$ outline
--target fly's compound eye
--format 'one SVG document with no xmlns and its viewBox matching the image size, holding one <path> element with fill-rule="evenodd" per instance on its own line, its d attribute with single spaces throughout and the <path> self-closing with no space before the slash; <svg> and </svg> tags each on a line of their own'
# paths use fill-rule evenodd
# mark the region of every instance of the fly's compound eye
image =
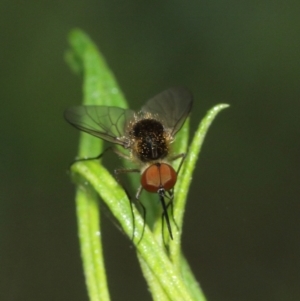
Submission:
<svg viewBox="0 0 300 301">
<path fill-rule="evenodd" d="M 157 163 L 148 167 L 143 173 L 141 177 L 141 184 L 144 189 L 149 192 L 156 193 L 157 193 L 159 189 L 163 189 L 166 191 L 171 190 L 175 185 L 177 180 L 177 176 L 176 172 L 173 167 L 168 164 L 164 163 Z"/>
</svg>

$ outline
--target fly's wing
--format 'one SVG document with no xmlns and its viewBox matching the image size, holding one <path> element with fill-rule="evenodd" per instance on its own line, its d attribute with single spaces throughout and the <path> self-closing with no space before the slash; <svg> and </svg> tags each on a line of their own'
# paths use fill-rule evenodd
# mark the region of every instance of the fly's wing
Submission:
<svg viewBox="0 0 300 301">
<path fill-rule="evenodd" d="M 192 107 L 193 102 L 193 98 L 191 93 L 186 89 L 182 87 L 173 87 L 159 94 L 148 101 L 141 109 L 141 113 L 145 115 L 149 113 L 160 120 L 167 129 L 171 130 L 171 134 L 174 136 L 180 129 L 184 123 L 190 112 Z"/>
<path fill-rule="evenodd" d="M 124 136 L 125 130 L 128 124 L 134 115 L 134 111 L 128 109 L 124 109 L 116 107 L 100 106 L 77 106 L 69 108 L 64 112 L 64 116 L 67 121 L 76 128 L 92 135 L 113 143 L 119 144 L 124 146 L 126 143 Z"/>
</svg>

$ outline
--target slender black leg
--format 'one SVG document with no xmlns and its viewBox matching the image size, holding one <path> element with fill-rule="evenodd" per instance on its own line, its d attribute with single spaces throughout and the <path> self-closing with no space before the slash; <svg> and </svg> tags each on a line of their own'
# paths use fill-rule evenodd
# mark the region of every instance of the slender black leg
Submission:
<svg viewBox="0 0 300 301">
<path fill-rule="evenodd" d="M 111 146 L 109 147 L 108 147 L 100 154 L 94 157 L 82 158 L 75 159 L 70 165 L 69 167 L 70 169 L 72 165 L 78 162 L 94 160 L 98 160 L 108 151 L 112 151 L 119 156 L 128 160 L 132 159 L 131 158 L 119 150 Z"/>
<path fill-rule="evenodd" d="M 105 149 L 102 153 L 95 157 L 81 158 L 76 159 L 69 165 L 69 169 L 73 166 L 71 165 L 78 163 L 76 162 L 81 162 L 93 160 L 99 160 L 106 152 L 110 150 L 113 151 L 113 148 L 111 147 L 109 147 Z"/>
<path fill-rule="evenodd" d="M 179 166 L 177 170 L 177 175 L 178 175 L 181 169 L 183 163 L 186 157 L 186 153 L 183 153 L 179 154 L 171 158 L 171 161 L 177 160 L 177 159 L 181 158 L 181 160 Z"/>
<path fill-rule="evenodd" d="M 171 226 L 167 209 L 167 206 L 165 202 L 165 191 L 164 189 L 160 189 L 158 192 L 161 203 L 163 208 L 162 219 L 162 223 L 164 222 L 164 218 L 166 220 L 168 231 L 171 238 L 173 241 L 173 236 Z M 162 232 L 163 230 L 163 223 L 162 225 Z"/>
<path fill-rule="evenodd" d="M 171 209 L 171 216 L 174 223 L 177 229 L 178 232 L 179 230 L 179 228 L 174 217 L 174 212 L 173 208 L 174 202 L 174 193 L 173 189 L 169 191 L 166 192 L 170 195 L 168 196 L 167 197 L 165 193 L 163 195 L 169 199 L 169 203 L 166 206 L 166 210 L 164 210 L 163 215 L 163 217 L 166 217 L 166 220 L 168 223 L 167 218 L 169 221 L 168 212 L 169 206 Z M 173 161 L 181 158 L 177 171 L 177 175 L 178 175 L 181 169 L 183 163 L 186 157 L 186 153 L 182 153 L 177 155 L 170 159 Z M 172 239 L 174 238 L 170 235 Z M 169 224 L 168 227 L 169 229 Z"/>
<path fill-rule="evenodd" d="M 173 188 L 172 190 L 167 192 L 169 195 L 170 196 L 166 196 L 169 200 L 168 205 L 167 203 L 166 207 L 168 211 L 170 206 L 171 210 L 171 216 L 174 223 L 177 229 L 178 232 L 179 230 L 179 228 L 174 217 L 174 211 L 173 213 L 174 206 L 174 202 L 173 204 L 174 198 Z"/>
<path fill-rule="evenodd" d="M 119 176 L 121 174 L 134 172 L 138 172 L 139 174 L 140 170 L 138 169 L 115 169 L 114 172 L 115 177 L 119 184 L 125 192 L 129 201 L 130 206 L 131 210 L 132 217 L 133 231 L 131 240 L 133 241 L 134 240 L 135 228 L 135 220 L 133 208 L 132 203 L 133 201 L 131 196 L 128 190 L 125 186 L 121 180 Z M 145 219 L 146 213 L 145 207 L 143 206 L 139 200 L 138 201 L 141 206 L 142 206 L 144 219 L 144 223 L 145 223 Z M 141 239 L 137 242 L 139 243 Z M 143 231 L 144 233 L 144 229 L 143 227 Z M 143 237 L 143 232 L 142 235 Z M 145 228 L 145 225 L 144 226 Z"/>
<path fill-rule="evenodd" d="M 132 204 L 133 201 L 129 192 L 121 180 L 119 176 L 120 174 L 134 172 L 140 173 L 140 169 L 116 169 L 115 171 L 114 169 L 114 174 L 117 181 L 122 188 L 124 190 L 129 201 L 130 206 L 132 215 L 133 230 L 132 239 L 131 237 L 132 242 L 134 240 L 135 226 L 135 221 L 133 209 Z M 108 151 L 112 151 L 118 155 L 119 156 L 124 158 L 130 161 L 130 157 L 125 154 L 117 149 L 111 146 L 107 148 L 102 152 L 102 153 L 95 157 L 84 158 L 80 158 L 75 160 L 70 164 L 69 168 L 71 168 L 73 164 L 78 163 L 76 162 L 81 162 L 93 160 L 98 160 Z M 140 195 L 142 190 L 140 187 L 137 194 L 136 199 L 138 203 L 141 207 L 143 211 L 144 224 L 143 228 L 142 235 L 138 243 L 140 242 L 142 238 L 144 233 L 145 225 L 146 210 L 144 206 L 138 198 Z"/>
<path fill-rule="evenodd" d="M 140 196 L 143 190 L 143 188 L 144 187 L 140 186 L 136 194 L 136 197 L 135 198 L 138 204 L 139 204 L 143 211 L 143 222 L 144 220 L 143 226 L 141 238 L 139 239 L 138 244 L 139 244 L 143 237 L 145 229 L 146 221 L 146 208 L 142 203 L 139 198 L 140 198 Z"/>
</svg>

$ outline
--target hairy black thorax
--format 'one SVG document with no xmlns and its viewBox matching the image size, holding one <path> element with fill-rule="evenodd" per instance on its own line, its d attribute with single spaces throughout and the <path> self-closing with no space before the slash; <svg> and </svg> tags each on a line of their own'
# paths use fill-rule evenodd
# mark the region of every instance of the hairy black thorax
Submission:
<svg viewBox="0 0 300 301">
<path fill-rule="evenodd" d="M 168 146 L 166 134 L 165 130 L 161 122 L 154 119 L 143 119 L 134 124 L 130 132 L 131 139 L 134 141 L 135 147 L 135 151 L 140 160 L 144 162 L 149 162 L 155 160 L 163 159 L 167 155 L 168 151 Z"/>
</svg>

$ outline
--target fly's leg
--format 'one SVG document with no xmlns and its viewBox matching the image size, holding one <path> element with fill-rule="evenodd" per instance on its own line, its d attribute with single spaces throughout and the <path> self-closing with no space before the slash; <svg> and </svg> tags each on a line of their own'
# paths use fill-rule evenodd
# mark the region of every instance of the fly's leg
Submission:
<svg viewBox="0 0 300 301">
<path fill-rule="evenodd" d="M 174 224 L 175 224 L 177 231 L 179 231 L 179 228 L 174 217 L 174 211 L 173 213 L 174 207 L 174 193 L 173 189 L 167 192 L 169 196 L 165 195 L 165 197 L 169 199 L 169 201 L 167 205 L 166 206 L 166 207 L 168 211 L 170 206 L 171 215 L 171 219 L 172 218 Z"/>
<path fill-rule="evenodd" d="M 170 204 L 166 204 L 165 199 L 165 190 L 162 188 L 158 190 L 158 194 L 162 205 L 163 210 L 162 217 L 162 235 L 165 247 L 167 248 L 167 246 L 166 242 L 164 238 L 164 220 L 166 220 L 166 222 L 169 234 L 171 239 L 173 240 L 173 237 L 172 230 L 168 213 L 168 205 Z"/>
<path fill-rule="evenodd" d="M 133 230 L 132 239 L 131 237 L 132 242 L 134 240 L 135 228 L 135 220 L 133 208 L 132 204 L 133 200 L 128 190 L 123 183 L 120 178 L 120 174 L 135 172 L 141 173 L 139 169 L 117 169 L 114 171 L 115 177 L 116 179 L 125 192 L 129 201 L 130 206 L 132 215 Z M 142 191 L 142 187 L 140 187 L 137 192 L 135 199 L 142 209 L 143 213 L 143 218 L 144 222 L 143 227 L 141 238 L 139 240 L 137 244 L 139 244 L 144 234 L 145 227 L 146 209 L 144 205 L 141 202 L 139 198 Z"/>
<path fill-rule="evenodd" d="M 94 157 L 82 158 L 75 159 L 74 161 L 70 163 L 69 168 L 70 170 L 72 166 L 77 163 L 80 162 L 95 160 L 97 160 L 101 159 L 101 158 L 106 152 L 110 150 L 110 151 L 114 149 L 111 147 L 106 148 L 101 154 L 100 154 Z"/>
<path fill-rule="evenodd" d="M 128 198 L 131 210 L 132 215 L 133 227 L 133 232 L 131 240 L 133 241 L 134 237 L 135 227 L 135 221 L 133 209 L 132 204 L 133 201 L 131 196 L 128 190 L 125 186 L 121 180 L 119 176 L 121 174 L 135 172 L 140 173 L 140 169 L 116 169 L 115 171 L 114 169 L 114 174 L 115 178 L 126 194 L 127 198 Z M 111 146 L 107 148 L 101 153 L 98 156 L 86 158 L 80 158 L 75 160 L 70 164 L 69 169 L 73 166 L 72 165 L 78 163 L 76 162 L 81 162 L 93 160 L 97 160 L 101 159 L 104 154 L 108 151 L 112 151 L 122 158 L 129 160 L 131 160 L 131 158 L 122 152 L 115 148 Z M 144 222 L 145 221 L 146 211 L 145 207 L 144 206 L 140 201 L 138 198 L 142 190 L 143 189 L 139 189 L 136 198 L 143 211 Z M 143 236 L 144 232 L 145 224 L 144 224 L 141 238 L 138 243 L 139 243 Z"/>
<path fill-rule="evenodd" d="M 170 235 L 171 239 L 173 240 L 172 232 L 170 232 L 170 228 L 171 228 L 170 224 L 170 220 L 168 214 L 169 206 L 170 208 L 170 214 L 173 221 L 176 227 L 177 231 L 179 231 L 179 228 L 174 217 L 174 191 L 172 188 L 171 190 L 166 192 L 164 191 L 163 191 L 162 197 L 164 202 L 164 197 L 168 198 L 169 200 L 170 201 L 166 204 L 165 205 L 165 209 L 163 206 L 162 221 L 162 232 L 163 234 L 164 223 L 164 219 L 166 219 L 167 225 Z M 182 167 L 184 161 L 186 157 L 186 153 L 181 153 L 171 158 L 171 161 L 174 161 L 178 159 L 181 159 L 177 171 L 177 175 L 178 175 Z M 165 194 L 167 193 L 168 195 Z"/>
<path fill-rule="evenodd" d="M 130 160 L 130 157 L 123 153 L 117 149 L 111 146 L 109 147 L 107 147 L 103 152 L 98 155 L 94 157 L 82 158 L 75 159 L 69 166 L 69 170 L 72 166 L 72 165 L 77 163 L 78 162 L 82 162 L 86 161 L 97 160 L 101 159 L 104 154 L 108 151 L 112 151 L 118 155 L 119 156 L 125 159 Z"/>
<path fill-rule="evenodd" d="M 180 171 L 184 161 L 186 157 L 186 153 L 181 153 L 179 154 L 178 154 L 172 157 L 171 160 L 172 161 L 174 161 L 180 158 L 181 158 L 181 160 L 178 167 L 177 171 L 177 175 L 178 175 Z"/>
<path fill-rule="evenodd" d="M 144 220 L 143 226 L 141 238 L 139 239 L 138 244 L 139 244 L 143 237 L 145 229 L 146 221 L 146 208 L 142 203 L 140 200 L 140 196 L 143 190 L 143 188 L 144 187 L 140 186 L 137 191 L 135 198 L 135 199 L 139 205 L 142 209 L 143 213 L 143 222 Z"/>
</svg>

